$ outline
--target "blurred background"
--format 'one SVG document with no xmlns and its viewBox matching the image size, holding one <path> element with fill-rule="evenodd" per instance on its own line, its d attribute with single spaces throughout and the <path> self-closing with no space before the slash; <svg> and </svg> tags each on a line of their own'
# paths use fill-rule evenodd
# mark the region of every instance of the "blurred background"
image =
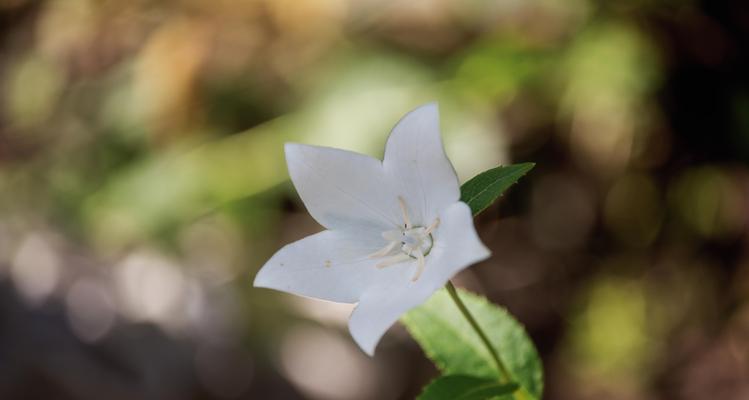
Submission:
<svg viewBox="0 0 749 400">
<path fill-rule="evenodd" d="M 499 163 L 534 161 L 538 167 L 476 222 L 494 257 L 457 276 L 456 282 L 507 307 L 527 328 L 544 359 L 548 399 L 749 399 L 749 73 L 749 3 L 741 1 L 472 0 L 468 1 L 220 0 L 0 0 L 0 399 L 411 399 L 438 373 L 400 325 L 392 328 L 372 360 L 359 351 L 345 329 L 350 306 L 303 299 L 250 286 L 256 271 L 281 245 L 321 230 L 305 210 L 288 179 L 282 149 L 286 140 L 332 146 L 380 156 L 389 130 L 405 112 L 427 101 L 439 100 L 446 148 L 462 180 Z"/>
</svg>

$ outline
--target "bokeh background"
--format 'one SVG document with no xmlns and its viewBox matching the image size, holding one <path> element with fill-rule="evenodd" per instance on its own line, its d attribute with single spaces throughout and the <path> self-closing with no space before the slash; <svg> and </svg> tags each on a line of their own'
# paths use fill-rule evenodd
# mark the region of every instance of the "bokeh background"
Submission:
<svg viewBox="0 0 749 400">
<path fill-rule="evenodd" d="M 371 360 L 357 349 L 344 328 L 350 307 L 251 288 L 255 271 L 282 245 L 322 229 L 307 215 L 287 177 L 281 144 L 287 141 L 333 146 L 380 156 L 388 131 L 403 113 L 431 99 L 440 103 L 446 149 L 462 179 L 500 163 L 535 161 L 537 168 L 476 223 L 495 256 L 459 275 L 455 281 L 505 306 L 526 325 L 545 363 L 548 399 L 749 399 L 749 102 L 749 3 L 742 1 L 472 0 L 468 1 L 220 0 L 0 0 L 0 399 L 410 399 L 437 373 L 402 327 L 393 327 Z"/>
</svg>

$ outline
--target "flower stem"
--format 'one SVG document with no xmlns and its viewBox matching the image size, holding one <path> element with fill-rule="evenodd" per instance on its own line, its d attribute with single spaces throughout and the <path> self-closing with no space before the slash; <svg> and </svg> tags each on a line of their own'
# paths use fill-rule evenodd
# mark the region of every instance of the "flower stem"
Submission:
<svg viewBox="0 0 749 400">
<path fill-rule="evenodd" d="M 500 373 L 500 381 L 503 383 L 508 383 L 512 381 L 512 376 L 499 355 L 492 345 L 487 336 L 458 295 L 457 291 L 452 282 L 448 281 L 445 287 L 458 308 L 477 334 L 489 352 Z"/>
</svg>

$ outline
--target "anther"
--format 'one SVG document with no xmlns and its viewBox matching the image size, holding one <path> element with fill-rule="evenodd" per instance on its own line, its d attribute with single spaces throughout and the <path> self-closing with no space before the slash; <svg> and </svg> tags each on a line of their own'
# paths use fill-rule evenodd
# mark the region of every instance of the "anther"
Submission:
<svg viewBox="0 0 749 400">
<path fill-rule="evenodd" d="M 398 196 L 399 205 L 401 209 L 403 215 L 403 219 L 405 224 L 405 228 L 410 230 L 411 226 L 411 222 L 408 213 L 405 201 L 402 196 Z"/>
<path fill-rule="evenodd" d="M 440 222 L 440 218 L 438 216 L 433 223 L 425 230 L 425 235 L 429 235 L 430 234 L 439 226 Z"/>
<path fill-rule="evenodd" d="M 416 263 L 416 270 L 414 276 L 410 279 L 414 282 L 418 280 L 424 271 L 426 262 L 425 257 L 431 251 L 433 244 L 433 240 L 432 233 L 440 226 L 440 219 L 436 218 L 428 227 L 418 226 L 414 227 L 410 218 L 407 206 L 405 200 L 402 196 L 398 196 L 398 202 L 402 213 L 404 225 L 396 229 L 383 232 L 382 236 L 388 243 L 381 249 L 368 256 L 371 258 L 381 258 L 386 257 L 382 261 L 375 265 L 379 270 L 394 265 L 411 261 L 415 259 Z"/>
<path fill-rule="evenodd" d="M 398 243 L 399 242 L 390 242 L 384 247 L 376 252 L 369 255 L 368 257 L 371 258 L 378 258 L 383 257 L 387 255 L 393 250 L 394 250 Z"/>
<path fill-rule="evenodd" d="M 381 269 L 394 265 L 398 264 L 402 262 L 407 261 L 411 259 L 411 257 L 403 253 L 396 255 L 389 258 L 381 262 L 376 265 L 376 268 Z"/>
</svg>

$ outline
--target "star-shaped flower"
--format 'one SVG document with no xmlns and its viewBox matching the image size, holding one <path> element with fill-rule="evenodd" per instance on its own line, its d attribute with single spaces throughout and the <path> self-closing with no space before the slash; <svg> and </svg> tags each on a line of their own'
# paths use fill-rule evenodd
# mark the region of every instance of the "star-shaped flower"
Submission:
<svg viewBox="0 0 749 400">
<path fill-rule="evenodd" d="M 440 136 L 438 107 L 434 102 L 411 111 L 395 126 L 387 142 L 383 161 L 365 155 L 337 149 L 289 143 L 285 147 L 287 163 L 292 181 L 312 217 L 327 229 L 286 246 L 279 251 L 264 265 L 255 278 L 254 285 L 336 302 L 358 303 L 349 320 L 349 329 L 354 339 L 365 352 L 371 355 L 383 334 L 407 311 L 425 301 L 459 271 L 488 257 L 490 253 L 477 236 L 469 207 L 460 200 L 459 181 L 445 153 Z"/>
</svg>

